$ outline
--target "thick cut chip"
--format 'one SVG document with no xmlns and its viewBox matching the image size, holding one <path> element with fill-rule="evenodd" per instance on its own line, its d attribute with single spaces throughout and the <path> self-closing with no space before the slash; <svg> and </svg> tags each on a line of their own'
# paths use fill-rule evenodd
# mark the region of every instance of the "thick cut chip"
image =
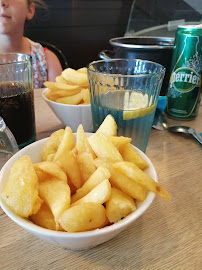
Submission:
<svg viewBox="0 0 202 270">
<path fill-rule="evenodd" d="M 45 161 L 42 162 L 34 164 L 34 166 L 35 170 L 39 171 L 42 170 L 42 171 L 47 173 L 65 182 L 67 182 L 67 177 L 65 173 L 59 165 L 53 162 Z"/>
<path fill-rule="evenodd" d="M 140 184 L 136 183 L 136 182 L 125 175 L 119 172 L 111 166 L 109 170 L 110 170 L 110 175 L 111 173 L 110 179 L 109 179 L 112 186 L 117 188 L 121 190 L 127 194 L 131 197 L 140 201 L 146 200 L 145 199 L 147 195 L 147 189 L 145 188 Z"/>
<path fill-rule="evenodd" d="M 37 213 L 32 215 L 31 214 L 31 219 L 35 224 L 44 228 L 46 228 L 52 230 L 56 230 L 56 225 L 53 214 L 52 213 L 49 207 L 44 203 L 41 206 L 41 207 Z"/>
<path fill-rule="evenodd" d="M 55 154 L 56 153 L 59 146 L 63 137 L 65 131 L 63 130 L 65 129 L 60 129 L 53 133 L 52 133 L 43 147 L 41 153 L 41 157 L 42 161 L 46 161 L 49 155 Z"/>
<path fill-rule="evenodd" d="M 37 213 L 41 206 L 41 205 L 43 202 L 40 197 L 38 197 L 35 202 L 34 206 L 33 207 L 32 214 L 33 214 Z"/>
<path fill-rule="evenodd" d="M 48 180 L 53 176 L 48 173 L 44 171 L 43 171 L 40 169 L 35 168 L 35 171 L 37 175 L 38 179 L 39 182 L 46 181 L 44 180 Z"/>
<path fill-rule="evenodd" d="M 71 196 L 75 193 L 77 189 L 69 178 L 68 179 L 68 184 L 70 188 L 71 194 Z"/>
<path fill-rule="evenodd" d="M 55 156 L 55 154 L 51 154 L 47 156 L 47 160 L 45 161 L 53 161 Z"/>
<path fill-rule="evenodd" d="M 54 160 L 55 161 L 56 161 L 67 151 L 72 150 L 75 145 L 74 136 L 72 131 L 70 127 L 67 126 L 65 129 L 65 131 L 63 137 L 59 146 L 55 155 Z"/>
<path fill-rule="evenodd" d="M 78 153 L 76 146 L 72 149 L 72 151 L 74 154 L 75 155 L 79 154 Z"/>
<path fill-rule="evenodd" d="M 53 92 L 51 92 L 48 88 L 48 91 L 46 93 L 46 98 L 48 98 L 50 100 L 56 102 L 54 101 L 60 97 L 60 96 L 53 94 Z"/>
<path fill-rule="evenodd" d="M 71 203 L 71 207 L 75 205 L 79 205 L 85 203 L 92 202 L 102 204 L 104 203 L 110 198 L 111 194 L 111 185 L 108 179 L 105 179 L 93 189 L 86 195 L 72 204 Z"/>
<path fill-rule="evenodd" d="M 61 82 L 53 82 L 47 81 L 43 84 L 52 92 L 54 92 L 60 90 L 66 90 L 67 92 L 73 90 L 77 90 L 81 91 L 82 87 L 81 89 L 81 86 L 75 85 L 68 85 L 67 83 Z"/>
<path fill-rule="evenodd" d="M 169 201 L 170 201 L 170 195 L 156 182 L 148 175 L 137 166 L 134 164 L 129 162 L 123 161 L 125 162 L 118 162 L 113 164 L 112 167 L 121 173 L 132 179 L 136 182 L 140 184 L 149 190 L 159 195 L 163 198 Z"/>
<path fill-rule="evenodd" d="M 55 98 L 59 98 L 61 96 L 56 93 L 57 92 L 61 90 L 55 91 L 50 91 L 48 88 L 48 92 L 47 90 L 46 95 L 47 98 L 50 93 L 50 97 L 51 96 Z M 63 91 L 63 90 L 62 89 L 62 91 Z"/>
<path fill-rule="evenodd" d="M 134 211 L 136 210 L 136 206 L 134 200 L 129 196 L 120 190 L 116 188 L 112 187 L 111 191 L 111 195 L 110 199 L 106 202 L 106 214 L 108 218 L 111 223 L 115 223 L 124 218 Z"/>
<path fill-rule="evenodd" d="M 116 136 L 117 134 L 117 125 L 112 115 L 108 114 L 110 115 L 107 115 L 106 117 L 96 132 L 97 133 L 102 133 L 106 136 Z"/>
<path fill-rule="evenodd" d="M 85 152 L 88 153 L 92 154 L 93 159 L 97 157 L 96 156 L 92 148 L 89 143 L 88 138 L 87 138 L 83 128 L 82 124 L 80 124 L 77 129 L 76 147 L 78 153 L 80 154 Z"/>
<path fill-rule="evenodd" d="M 81 91 L 82 87 L 81 89 L 81 86 L 77 85 L 69 85 L 65 83 L 60 82 L 56 82 L 55 85 L 58 90 L 66 90 L 68 92 L 74 90 Z"/>
<path fill-rule="evenodd" d="M 59 103 L 74 105 L 78 105 L 83 99 L 83 96 L 81 92 L 80 92 L 76 94 L 71 96 L 59 98 L 55 101 Z"/>
<path fill-rule="evenodd" d="M 66 97 L 78 94 L 78 92 L 79 94 L 81 90 L 56 90 L 58 91 L 53 91 L 51 92 L 52 96 L 56 96 L 57 98 L 57 99 L 61 97 Z"/>
<path fill-rule="evenodd" d="M 82 73 L 87 74 L 87 68 L 85 67 L 81 68 L 80 67 L 77 71 Z"/>
<path fill-rule="evenodd" d="M 63 78 L 69 82 L 73 84 L 80 85 L 88 85 L 88 81 L 87 74 L 82 73 L 75 70 L 71 68 L 66 68 L 68 69 L 65 69 L 62 73 Z"/>
<path fill-rule="evenodd" d="M 130 143 L 132 139 L 127 137 L 121 136 L 108 136 L 108 138 L 118 150 L 123 146 L 123 147 L 128 143 Z"/>
<path fill-rule="evenodd" d="M 95 229 L 104 227 L 106 223 L 107 217 L 106 219 L 106 214 L 104 206 L 96 203 L 86 203 L 82 205 L 77 205 L 70 208 L 63 213 L 59 219 L 60 224 L 63 229 L 69 232 L 78 232 L 94 230 Z"/>
<path fill-rule="evenodd" d="M 55 84 L 55 82 L 46 81 L 45 83 L 44 81 L 44 86 L 46 87 L 51 91 L 57 91 L 58 89 Z"/>
<path fill-rule="evenodd" d="M 75 156 L 73 151 L 71 150 L 72 151 L 67 151 L 63 153 L 63 154 L 57 161 L 57 163 L 63 170 L 67 175 L 71 181 L 72 183 L 77 189 L 81 187 L 83 182 L 82 177 L 81 171 L 76 157 Z"/>
<path fill-rule="evenodd" d="M 112 161 L 121 161 L 123 160 L 121 155 L 117 149 L 105 135 L 101 133 L 96 133 L 94 134 L 88 138 L 90 144 L 97 157 L 100 158 L 108 159 Z"/>
<path fill-rule="evenodd" d="M 82 153 L 77 155 L 77 159 L 81 173 L 83 182 L 84 184 L 89 178 L 96 170 L 96 166 L 94 164 L 92 155 L 89 153 L 84 152 Z"/>
<path fill-rule="evenodd" d="M 73 195 L 71 199 L 71 203 L 73 203 L 83 197 L 87 194 L 94 188 L 104 180 L 107 179 L 109 179 L 110 175 L 110 174 L 109 170 L 103 167 L 99 167 L 89 178 L 80 189 L 78 189 L 74 195 Z"/>
<path fill-rule="evenodd" d="M 149 166 L 147 162 L 138 154 L 130 143 L 120 146 L 119 151 L 120 152 L 122 156 L 124 161 L 132 162 L 133 163 L 139 167 L 142 170 L 146 169 Z"/>
<path fill-rule="evenodd" d="M 23 156 L 14 163 L 12 167 L 7 181 L 1 194 L 2 198 L 12 211 L 22 217 L 26 217 L 30 216 L 33 212 L 37 212 L 39 209 L 42 202 L 39 198 L 38 193 L 38 189 L 39 185 L 37 176 L 32 163 L 28 156 Z"/>
<path fill-rule="evenodd" d="M 104 167 L 108 169 L 109 170 L 111 166 L 114 162 L 110 160 L 107 159 L 97 158 L 95 159 L 93 160 L 95 161 L 93 161 L 95 165 L 97 168 L 101 166 L 102 167 Z"/>
<path fill-rule="evenodd" d="M 63 75 L 58 75 L 60 76 L 56 76 L 55 81 L 59 83 L 62 83 L 67 84 L 67 81 L 61 76 Z"/>
<path fill-rule="evenodd" d="M 49 93 L 46 93 L 46 98 L 50 100 L 55 102 L 59 97 L 60 96 L 56 96 Z"/>
<path fill-rule="evenodd" d="M 35 168 L 35 171 L 37 175 L 39 183 L 44 181 L 51 180 L 62 180 L 58 178 L 52 174 L 47 173 L 47 172 L 42 170 L 39 168 Z"/>
<path fill-rule="evenodd" d="M 70 189 L 67 183 L 64 182 L 59 180 L 48 180 L 50 181 L 45 181 L 40 183 L 39 188 L 39 195 L 48 206 L 50 208 L 55 220 L 57 229 L 59 228 L 58 223 L 58 219 L 64 211 L 68 209 L 70 205 L 70 199 L 71 195 L 70 193 Z"/>
<path fill-rule="evenodd" d="M 90 93 L 88 88 L 84 89 L 83 90 L 82 88 L 81 93 L 83 97 L 83 100 L 85 104 L 90 104 Z"/>
</svg>

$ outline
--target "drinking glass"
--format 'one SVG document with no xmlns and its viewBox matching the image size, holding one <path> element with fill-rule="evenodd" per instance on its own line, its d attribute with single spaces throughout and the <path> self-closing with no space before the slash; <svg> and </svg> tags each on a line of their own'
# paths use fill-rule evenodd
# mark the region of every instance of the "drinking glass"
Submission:
<svg viewBox="0 0 202 270">
<path fill-rule="evenodd" d="M 35 116 L 34 111 L 33 88 L 33 83 L 32 68 L 31 57 L 28 55 L 16 53 L 9 53 L 5 54 L 0 54 L 0 114 L 4 120 L 6 124 L 13 134 L 18 144 L 19 148 L 21 148 L 35 141 L 36 134 L 35 129 Z"/>
<path fill-rule="evenodd" d="M 117 132 L 118 136 L 124 136 L 132 138 L 132 144 L 134 145 L 144 152 L 146 152 L 149 137 L 151 130 L 156 107 L 165 72 L 165 68 L 161 65 L 150 61 L 145 61 L 137 59 L 113 59 L 109 60 L 105 60 L 95 61 L 89 64 L 87 70 L 90 90 L 91 104 L 91 108 L 94 133 L 109 113 L 114 117 L 118 127 Z"/>
<path fill-rule="evenodd" d="M 0 169 L 9 158 L 19 150 L 18 147 L 16 140 L 12 133 L 6 125 L 2 117 L 0 115 Z"/>
</svg>

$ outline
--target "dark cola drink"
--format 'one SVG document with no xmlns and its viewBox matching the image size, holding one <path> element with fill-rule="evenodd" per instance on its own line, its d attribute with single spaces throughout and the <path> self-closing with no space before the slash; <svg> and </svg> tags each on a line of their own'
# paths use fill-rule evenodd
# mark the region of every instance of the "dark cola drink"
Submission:
<svg viewBox="0 0 202 270">
<path fill-rule="evenodd" d="M 19 148 L 21 148 L 35 141 L 36 134 L 35 129 L 35 119 L 33 97 L 33 89 L 30 84 L 21 83 L 16 81 L 11 82 L 0 82 L 0 116 L 2 116 L 6 124 L 14 135 L 15 138 L 18 144 Z"/>
</svg>

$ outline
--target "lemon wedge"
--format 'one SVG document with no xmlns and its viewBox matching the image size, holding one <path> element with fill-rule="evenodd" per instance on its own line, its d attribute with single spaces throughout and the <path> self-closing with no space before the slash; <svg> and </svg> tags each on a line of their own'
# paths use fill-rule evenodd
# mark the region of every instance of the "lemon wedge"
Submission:
<svg viewBox="0 0 202 270">
<path fill-rule="evenodd" d="M 150 99 L 150 102 L 147 94 L 143 95 L 143 93 L 141 92 L 131 92 L 133 93 L 126 92 L 124 98 L 124 106 L 123 119 L 126 120 L 134 119 L 140 117 L 151 114 L 155 109 L 156 108 L 156 104 L 151 105 L 151 100 L 153 99 Z"/>
</svg>

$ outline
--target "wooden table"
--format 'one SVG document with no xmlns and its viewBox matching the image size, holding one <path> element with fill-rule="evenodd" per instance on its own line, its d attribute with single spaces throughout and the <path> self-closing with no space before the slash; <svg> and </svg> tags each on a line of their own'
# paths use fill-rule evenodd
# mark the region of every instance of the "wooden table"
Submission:
<svg viewBox="0 0 202 270">
<path fill-rule="evenodd" d="M 167 131 L 152 130 L 147 151 L 147 155 L 152 161 L 157 171 L 160 184 L 172 194 L 172 199 L 169 203 L 157 196 L 149 209 L 128 229 L 113 239 L 93 249 L 81 251 L 72 251 L 50 244 L 31 235 L 14 223 L 0 210 L 0 269 L 4 270 L 19 269 L 49 269 L 54 270 L 70 269 L 107 270 L 112 269 L 129 270 L 133 269 L 158 270 L 168 269 L 197 270 L 202 269 L 202 146 L 195 140 L 189 137 L 176 134 L 172 134 Z M 52 132 L 63 126 L 50 109 L 42 99 L 40 90 L 35 90 L 35 102 L 37 137 L 39 139 L 46 137 Z M 169 125 L 174 123 L 188 125 L 194 128 L 199 132 L 202 132 L 202 106 L 200 106 L 200 111 L 196 120 L 184 122 L 176 121 L 168 119 Z"/>
</svg>

